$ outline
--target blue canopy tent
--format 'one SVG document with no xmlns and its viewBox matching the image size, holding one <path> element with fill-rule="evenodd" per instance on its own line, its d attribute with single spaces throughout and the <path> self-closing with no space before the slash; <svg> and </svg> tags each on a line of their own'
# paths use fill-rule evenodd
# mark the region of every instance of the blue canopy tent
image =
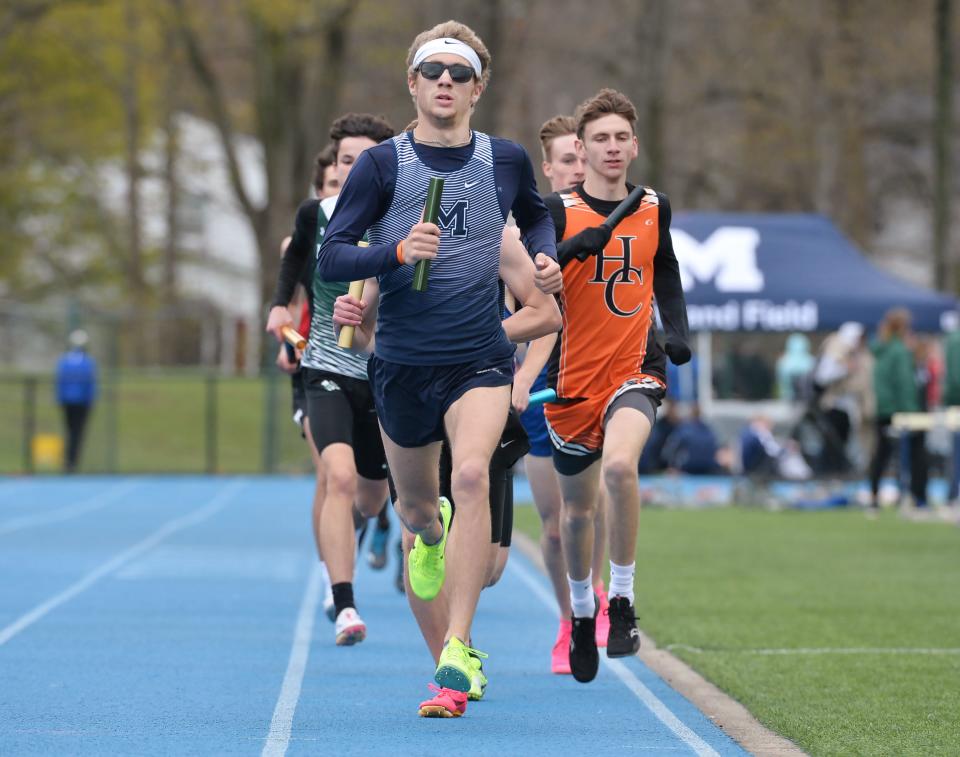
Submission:
<svg viewBox="0 0 960 757">
<path fill-rule="evenodd" d="M 752 214 L 691 212 L 674 214 L 671 232 L 684 286 L 691 330 L 697 333 L 697 369 L 690 365 L 681 367 L 678 385 L 694 386 L 705 414 L 717 409 L 712 398 L 711 333 L 716 332 L 822 332 L 834 330 L 847 321 L 857 321 L 872 333 L 889 307 L 904 306 L 912 313 L 914 329 L 925 332 L 940 332 L 942 316 L 957 309 L 957 299 L 901 280 L 873 265 L 826 217 L 810 214 Z M 789 415 L 784 407 L 771 416 Z"/>
<path fill-rule="evenodd" d="M 692 331 L 830 331 L 847 321 L 857 321 L 872 331 L 889 308 L 902 305 L 912 313 L 915 331 L 940 332 L 942 315 L 957 308 L 957 299 L 901 280 L 873 265 L 826 217 L 809 214 L 690 213 L 677 213 L 673 218 L 672 235 L 684 285 Z"/>
</svg>

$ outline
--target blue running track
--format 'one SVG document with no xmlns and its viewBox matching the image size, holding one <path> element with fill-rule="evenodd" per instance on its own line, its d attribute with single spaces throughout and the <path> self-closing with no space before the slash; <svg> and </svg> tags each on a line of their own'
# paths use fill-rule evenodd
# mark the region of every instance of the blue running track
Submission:
<svg viewBox="0 0 960 757">
<path fill-rule="evenodd" d="M 491 655 L 485 666 L 490 682 L 486 697 L 459 719 L 420 719 L 416 704 L 428 697 L 433 665 L 403 597 L 394 589 L 395 546 L 385 571 L 372 572 L 362 560 L 356 583 L 358 608 L 368 627 L 368 640 L 353 648 L 336 648 L 332 625 L 324 615 L 308 517 L 313 484 L 308 478 L 126 478 L 0 479 L 0 754 L 273 755 L 325 754 L 500 755 L 527 753 L 745 755 L 744 751 L 636 658 L 603 662 L 598 679 L 586 686 L 549 673 L 549 655 L 557 625 L 548 583 L 516 549 L 500 584 L 484 593 L 474 631 L 475 644 Z"/>
</svg>

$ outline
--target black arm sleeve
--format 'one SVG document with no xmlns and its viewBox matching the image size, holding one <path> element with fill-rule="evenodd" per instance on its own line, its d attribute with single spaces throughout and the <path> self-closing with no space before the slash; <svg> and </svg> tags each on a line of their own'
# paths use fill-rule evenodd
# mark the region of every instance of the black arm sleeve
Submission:
<svg viewBox="0 0 960 757">
<path fill-rule="evenodd" d="M 672 214 L 667 196 L 658 193 L 659 203 L 659 242 L 653 265 L 653 283 L 654 293 L 664 329 L 666 343 L 674 342 L 689 346 L 689 330 L 685 300 L 680 275 L 678 262 L 673 248 L 670 227 Z"/>
<path fill-rule="evenodd" d="M 565 233 L 566 219 L 566 214 L 562 199 L 558 193 L 552 193 L 544 197 L 544 202 L 549 212 L 555 228 L 557 245 L 557 259 L 563 269 L 575 256 L 579 250 L 579 246 L 568 244 L 569 240 L 562 241 Z"/>
<path fill-rule="evenodd" d="M 297 284 L 301 281 L 307 268 L 313 264 L 316 243 L 318 203 L 315 199 L 302 204 L 297 212 L 294 231 L 290 242 L 283 256 L 271 307 L 280 306 L 286 307 L 293 298 Z"/>
</svg>

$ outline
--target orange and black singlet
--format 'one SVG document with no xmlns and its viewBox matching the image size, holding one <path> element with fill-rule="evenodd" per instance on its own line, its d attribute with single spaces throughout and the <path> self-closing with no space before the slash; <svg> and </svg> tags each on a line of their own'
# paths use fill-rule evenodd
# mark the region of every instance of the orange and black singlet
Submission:
<svg viewBox="0 0 960 757">
<path fill-rule="evenodd" d="M 685 342 L 689 339 L 686 312 L 678 266 L 669 233 L 670 211 L 668 198 L 649 188 L 637 208 L 618 225 L 604 249 L 582 261 L 573 260 L 564 267 L 562 300 L 563 328 L 551 366 L 550 382 L 560 398 L 590 397 L 642 377 L 653 377 L 663 384 L 665 376 L 665 355 L 654 339 L 655 327 L 652 304 L 655 295 L 666 335 Z M 619 202 L 598 200 L 584 193 L 582 184 L 544 198 L 557 230 L 558 242 L 572 237 L 587 228 L 599 226 Z"/>
</svg>

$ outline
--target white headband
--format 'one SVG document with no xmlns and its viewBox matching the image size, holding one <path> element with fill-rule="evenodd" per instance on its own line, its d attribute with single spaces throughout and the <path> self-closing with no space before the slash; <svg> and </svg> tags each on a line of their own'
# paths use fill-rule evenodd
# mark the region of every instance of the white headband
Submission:
<svg viewBox="0 0 960 757">
<path fill-rule="evenodd" d="M 481 79 L 482 69 L 480 59 L 474 49 L 460 40 L 447 37 L 429 41 L 419 48 L 413 58 L 412 66 L 415 71 L 428 56 L 440 53 L 447 53 L 456 55 L 463 58 L 470 63 L 476 75 L 477 79 Z"/>
</svg>

